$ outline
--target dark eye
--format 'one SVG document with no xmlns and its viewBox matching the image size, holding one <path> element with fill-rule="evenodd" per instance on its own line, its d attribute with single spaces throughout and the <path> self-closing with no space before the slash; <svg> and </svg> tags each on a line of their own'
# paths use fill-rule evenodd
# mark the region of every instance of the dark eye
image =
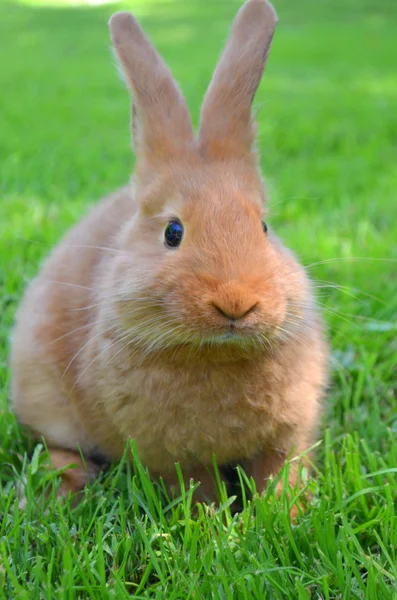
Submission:
<svg viewBox="0 0 397 600">
<path fill-rule="evenodd" d="M 265 221 L 262 221 L 262 227 L 265 234 L 267 233 L 268 229 L 266 224 Z"/>
<path fill-rule="evenodd" d="M 175 248 L 179 246 L 182 240 L 183 236 L 183 227 L 180 222 L 175 220 L 176 221 L 170 221 L 167 226 L 164 234 L 165 238 L 165 242 L 168 247 Z"/>
</svg>

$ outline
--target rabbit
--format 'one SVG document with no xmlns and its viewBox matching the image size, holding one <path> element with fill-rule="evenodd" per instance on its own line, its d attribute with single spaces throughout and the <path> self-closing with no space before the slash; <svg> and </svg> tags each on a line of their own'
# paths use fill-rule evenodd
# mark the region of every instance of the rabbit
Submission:
<svg viewBox="0 0 397 600">
<path fill-rule="evenodd" d="M 195 135 L 186 102 L 166 65 L 131 13 L 116 12 L 109 21 L 112 42 L 132 97 L 132 133 L 137 166 L 129 184 L 100 202 L 55 248 L 30 286 L 17 313 L 11 353 L 13 411 L 34 436 L 45 439 L 55 469 L 76 465 L 62 473 L 62 493 L 79 492 L 99 471 L 96 456 L 112 463 L 121 459 L 127 441 L 133 439 L 141 460 L 154 478 L 161 477 L 171 491 L 178 485 L 174 463 L 179 463 L 186 479 L 200 482 L 196 499 L 216 503 L 213 457 L 221 470 L 240 464 L 261 493 L 289 457 L 296 457 L 289 470 L 289 484 L 297 484 L 299 457 L 308 465 L 309 448 L 315 443 L 327 383 L 328 345 L 323 319 L 316 308 L 312 283 L 292 252 L 285 248 L 264 220 L 267 196 L 255 147 L 255 127 L 251 113 L 253 99 L 262 77 L 277 21 L 276 13 L 267 0 L 248 0 L 239 10 L 202 104 L 199 129 Z"/>
</svg>

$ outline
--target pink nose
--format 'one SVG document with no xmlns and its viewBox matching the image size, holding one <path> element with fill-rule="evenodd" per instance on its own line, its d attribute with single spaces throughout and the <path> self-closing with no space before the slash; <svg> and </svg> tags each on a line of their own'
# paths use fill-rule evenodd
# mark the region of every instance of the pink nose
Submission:
<svg viewBox="0 0 397 600">
<path fill-rule="evenodd" d="M 214 308 L 223 316 L 228 319 L 232 321 L 237 321 L 235 320 L 241 319 L 249 314 L 254 311 L 257 305 L 257 301 L 251 305 L 247 308 L 248 307 L 227 307 L 227 308 L 216 303 L 213 303 Z"/>
</svg>

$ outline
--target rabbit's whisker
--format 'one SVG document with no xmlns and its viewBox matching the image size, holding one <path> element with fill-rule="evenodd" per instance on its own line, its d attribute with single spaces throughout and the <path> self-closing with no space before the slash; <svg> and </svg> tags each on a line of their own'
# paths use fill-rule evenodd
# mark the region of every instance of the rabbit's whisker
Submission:
<svg viewBox="0 0 397 600">
<path fill-rule="evenodd" d="M 106 346 L 99 354 L 95 356 L 79 375 L 75 381 L 71 389 L 70 390 L 69 394 L 71 394 L 89 368 L 110 349 Z M 100 333 L 92 337 L 82 349 L 80 349 L 79 354 L 86 345 L 103 333 L 102 330 Z M 118 338 L 111 343 L 110 347 L 118 343 Z M 73 359 L 75 359 L 77 355 Z"/>
<path fill-rule="evenodd" d="M 83 351 L 86 347 L 96 339 L 103 335 L 104 332 L 101 330 L 94 335 L 90 337 L 89 338 L 78 351 L 69 362 L 63 373 L 61 377 L 61 379 L 63 379 L 71 366 L 76 359 Z M 77 382 L 76 382 L 72 389 L 73 390 Z"/>
<path fill-rule="evenodd" d="M 94 289 L 87 286 L 76 284 L 69 282 L 57 281 L 59 280 L 46 279 L 47 282 L 53 284 L 80 289 L 81 289 L 94 292 L 95 291 Z"/>
</svg>

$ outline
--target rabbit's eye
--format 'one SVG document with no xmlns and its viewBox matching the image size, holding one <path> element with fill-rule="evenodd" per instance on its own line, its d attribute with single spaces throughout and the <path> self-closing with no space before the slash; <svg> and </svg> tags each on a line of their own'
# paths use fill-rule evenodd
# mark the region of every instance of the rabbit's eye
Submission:
<svg viewBox="0 0 397 600">
<path fill-rule="evenodd" d="M 175 248 L 179 246 L 182 240 L 183 236 L 183 226 L 178 220 L 174 220 L 169 222 L 165 230 L 164 236 L 165 236 L 165 245 L 171 248 Z"/>
<path fill-rule="evenodd" d="M 266 234 L 268 230 L 267 225 L 265 221 L 262 221 L 262 227 L 265 234 Z"/>
</svg>

